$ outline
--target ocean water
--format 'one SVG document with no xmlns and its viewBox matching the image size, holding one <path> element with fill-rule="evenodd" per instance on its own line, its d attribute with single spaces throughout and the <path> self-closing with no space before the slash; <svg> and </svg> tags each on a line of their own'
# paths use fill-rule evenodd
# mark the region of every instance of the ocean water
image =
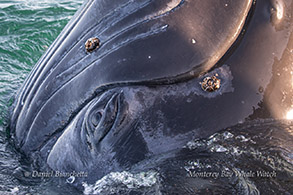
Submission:
<svg viewBox="0 0 293 195">
<path fill-rule="evenodd" d="M 9 120 L 8 113 L 15 94 L 34 65 L 58 35 L 74 14 L 83 2 L 82 0 L 0 0 L 0 194 L 59 194 L 63 192 L 76 192 L 75 189 L 67 188 L 63 186 L 61 187 L 52 183 L 48 183 L 40 181 L 26 181 L 18 178 L 18 173 L 23 163 L 20 159 L 20 155 L 9 143 L 9 139 L 7 136 L 6 127 Z"/>
<path fill-rule="evenodd" d="M 23 175 L 25 169 L 30 166 L 21 155 L 10 143 L 7 128 L 9 121 L 9 110 L 13 102 L 13 97 L 34 65 L 58 35 L 82 3 L 82 0 L 12 0 L 8 1 L 2 0 L 0 4 L 0 143 L 0 194 L 116 194 L 289 194 L 293 194 L 292 188 L 293 180 L 293 121 L 277 121 L 272 119 L 248 121 L 217 133 L 208 138 L 199 140 L 190 140 L 182 150 L 156 156 L 139 163 L 130 169 L 120 172 L 113 172 L 105 176 L 93 184 L 84 183 L 81 191 L 73 187 L 74 178 L 33 178 Z"/>
</svg>

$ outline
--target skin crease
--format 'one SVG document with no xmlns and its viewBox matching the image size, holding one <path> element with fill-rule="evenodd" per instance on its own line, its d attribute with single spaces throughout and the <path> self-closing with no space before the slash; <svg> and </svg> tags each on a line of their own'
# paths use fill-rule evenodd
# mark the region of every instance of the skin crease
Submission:
<svg viewBox="0 0 293 195">
<path fill-rule="evenodd" d="M 85 74 L 78 77 L 57 93 L 48 100 L 54 90 L 63 85 L 62 80 L 71 78 L 73 73 L 81 68 L 72 66 L 81 56 L 73 57 L 77 51 L 82 50 L 82 55 L 87 57 L 85 62 L 90 62 L 98 55 L 111 49 L 109 45 L 103 48 L 103 39 L 119 30 L 120 26 L 129 25 L 126 19 L 99 36 L 102 45 L 95 53 L 87 54 L 84 50 L 84 40 L 70 51 L 66 46 L 72 44 L 72 37 L 86 39 L 78 36 L 81 32 L 76 28 L 82 21 L 75 23 L 76 17 L 68 25 L 59 38 L 68 36 L 64 41 L 64 46 L 59 46 L 57 41 L 39 63 L 20 91 L 13 114 L 11 128 L 15 133 L 15 144 L 27 155 L 36 154 L 54 170 L 65 171 L 87 171 L 90 175 L 85 180 L 93 182 L 110 172 L 123 170 L 150 157 L 182 148 L 190 139 L 206 137 L 220 130 L 250 119 L 272 117 L 282 119 L 292 104 L 292 86 L 282 84 L 293 77 L 288 72 L 292 71 L 292 58 L 290 52 L 293 48 L 292 21 L 292 0 L 276 1 L 258 0 L 254 2 L 242 1 L 241 11 L 249 6 L 250 13 L 247 18 L 245 14 L 235 16 L 246 18 L 246 23 L 237 40 L 232 38 L 237 31 L 234 27 L 224 26 L 221 33 L 214 30 L 221 25 L 213 21 L 214 13 L 205 10 L 213 7 L 210 0 L 203 4 L 206 14 L 208 26 L 199 30 L 200 34 L 196 35 L 193 42 L 192 27 L 179 31 L 189 25 L 188 14 L 180 15 L 180 11 L 192 1 L 187 1 L 170 14 L 171 20 L 159 20 L 153 23 L 145 23 L 147 27 L 154 27 L 146 37 L 129 43 L 129 47 L 118 47 L 114 54 L 102 62 L 108 62 L 108 66 L 101 67 L 98 74 L 95 68 L 84 69 Z M 217 74 L 222 86 L 214 92 L 202 91 L 200 83 L 205 78 Z M 144 66 L 139 68 L 128 66 L 127 71 L 114 65 L 108 69 L 113 61 L 119 64 L 127 63 L 129 59 L 131 63 L 140 61 Z M 149 68 L 147 61 L 153 63 L 157 61 L 162 62 L 161 67 L 151 72 L 146 72 Z M 155 43 L 166 44 L 169 49 L 167 53 L 157 51 Z M 93 1 L 92 7 L 98 2 L 104 5 L 101 9 L 111 9 L 106 1 Z M 184 66 L 191 54 L 192 62 L 200 65 L 190 68 L 191 64 Z M 59 63 L 65 67 L 55 67 L 49 75 L 45 70 Z M 175 63 L 170 65 L 168 58 L 177 53 Z M 229 1 L 220 1 L 224 7 L 236 5 Z M 145 53 L 135 55 L 134 51 L 143 46 Z M 169 35 L 177 45 L 168 45 Z M 159 36 L 170 29 L 171 33 L 163 38 Z M 91 86 L 102 77 L 104 80 L 97 86 Z M 228 36 L 230 41 L 236 43 L 227 43 L 224 35 Z M 161 42 L 153 37 L 161 38 L 166 42 Z M 66 29 L 70 29 L 71 34 L 66 35 Z M 183 53 L 191 50 L 196 54 Z M 59 61 L 64 52 L 68 54 Z M 132 35 L 136 33 L 144 33 L 128 31 Z M 177 67 L 181 62 L 183 69 Z M 179 75 L 177 71 L 188 74 Z M 156 5 L 162 10 L 167 8 Z M 209 53 L 214 57 L 205 57 Z M 168 57 L 162 59 L 157 56 L 164 56 Z M 156 82 L 145 82 L 153 79 Z M 201 38 L 205 32 L 207 37 Z M 123 41 L 121 37 L 116 42 Z M 284 100 L 284 90 L 287 94 Z M 223 21 L 227 20 L 223 14 Z M 129 19 L 129 23 L 136 22 Z M 56 52 L 50 56 L 51 51 Z M 86 21 L 83 25 L 89 25 Z M 55 78 L 54 82 L 48 82 Z M 37 116 L 33 117 L 37 111 Z"/>
</svg>

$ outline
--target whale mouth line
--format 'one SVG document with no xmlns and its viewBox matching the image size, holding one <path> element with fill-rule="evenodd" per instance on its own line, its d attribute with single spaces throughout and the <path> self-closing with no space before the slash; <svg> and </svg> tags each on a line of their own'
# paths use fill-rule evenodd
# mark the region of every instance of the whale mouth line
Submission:
<svg viewBox="0 0 293 195">
<path fill-rule="evenodd" d="M 247 29 L 252 18 L 254 14 L 256 7 L 257 1 L 259 0 L 253 0 L 252 4 L 245 19 L 244 23 L 240 32 L 233 43 L 227 50 L 224 54 L 214 66 L 213 66 L 208 70 L 209 72 L 214 70 L 223 65 L 228 58 L 233 54 L 240 44 L 245 35 L 247 31 Z"/>
</svg>

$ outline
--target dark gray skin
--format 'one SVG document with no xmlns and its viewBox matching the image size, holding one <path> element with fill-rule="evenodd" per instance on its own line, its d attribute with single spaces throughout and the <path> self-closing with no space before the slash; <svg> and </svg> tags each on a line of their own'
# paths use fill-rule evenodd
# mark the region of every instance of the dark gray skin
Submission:
<svg viewBox="0 0 293 195">
<path fill-rule="evenodd" d="M 141 161 L 154 155 L 165 153 L 182 148 L 191 139 L 205 137 L 250 118 L 257 117 L 254 110 L 264 110 L 266 115 L 282 119 L 293 100 L 282 106 L 282 110 L 276 109 L 282 100 L 271 98 L 281 93 L 272 82 L 279 78 L 273 77 L 273 71 L 280 66 L 292 69 L 292 58 L 286 53 L 292 49 L 292 0 L 275 1 L 259 0 L 254 2 L 250 0 L 160 1 L 132 1 L 122 0 L 112 1 L 94 0 L 86 2 L 37 64 L 17 95 L 11 122 L 11 127 L 17 147 L 27 155 L 37 155 L 53 169 L 66 172 L 75 171 L 85 171 L 89 173 L 87 181 L 92 182 L 112 171 L 124 170 Z M 200 83 L 205 77 L 217 74 L 221 82 L 221 88 L 211 93 L 202 90 Z M 92 52 L 86 52 L 84 44 L 90 37 L 98 37 L 102 46 Z"/>
</svg>

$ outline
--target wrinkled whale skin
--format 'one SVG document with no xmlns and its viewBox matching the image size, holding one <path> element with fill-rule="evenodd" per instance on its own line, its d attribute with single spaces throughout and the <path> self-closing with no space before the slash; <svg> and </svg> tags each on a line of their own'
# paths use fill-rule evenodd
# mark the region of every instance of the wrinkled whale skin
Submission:
<svg viewBox="0 0 293 195">
<path fill-rule="evenodd" d="M 282 91 L 292 94 L 292 86 L 283 84 L 289 82 L 291 78 L 287 71 L 280 69 L 285 67 L 292 71 L 292 58 L 289 52 L 293 49 L 292 20 L 292 0 L 244 0 L 194 1 L 190 0 L 132 1 L 123 0 L 117 1 L 91 0 L 86 2 L 65 28 L 56 40 L 36 65 L 19 91 L 16 98 L 10 126 L 17 147 L 28 156 L 32 155 L 41 161 L 46 162 L 51 169 L 68 172 L 73 171 L 85 171 L 89 173 L 88 177 L 82 179 L 93 182 L 110 172 L 126 169 L 146 158 L 182 148 L 191 139 L 206 137 L 220 130 L 252 118 L 263 117 L 283 118 L 285 112 L 292 103 L 292 99 L 282 101 Z M 202 79 L 216 75 L 221 81 L 221 87 L 213 92 L 204 91 L 201 87 Z M 87 52 L 83 45 L 90 37 L 97 37 L 101 42 L 100 47 L 92 52 Z"/>
</svg>

